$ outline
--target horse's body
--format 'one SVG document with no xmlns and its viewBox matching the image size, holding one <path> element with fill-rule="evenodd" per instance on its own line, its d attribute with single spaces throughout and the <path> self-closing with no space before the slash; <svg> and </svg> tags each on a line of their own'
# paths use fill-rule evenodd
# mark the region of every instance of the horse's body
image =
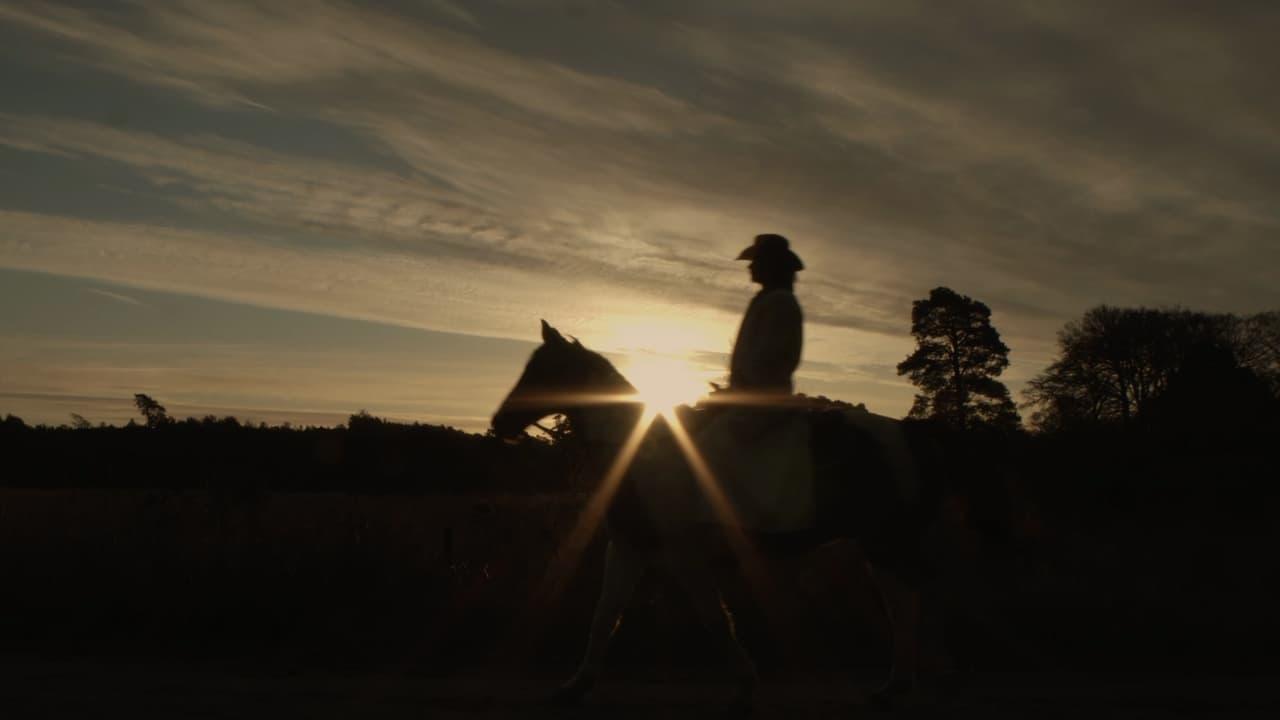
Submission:
<svg viewBox="0 0 1280 720">
<path fill-rule="evenodd" d="M 854 410 L 808 410 L 813 430 L 815 523 L 797 532 L 760 533 L 730 522 L 672 524 L 666 521 L 671 502 L 698 502 L 697 478 L 662 419 L 647 428 L 627 471 L 610 474 L 607 469 L 626 448 L 643 413 L 628 382 L 601 356 L 567 340 L 543 322 L 544 343 L 534 354 L 517 384 L 494 417 L 493 426 L 498 436 L 514 436 L 546 414 L 564 414 L 586 450 L 587 466 L 612 485 L 605 500 L 609 541 L 602 591 L 595 611 L 586 657 L 572 680 L 560 691 L 560 700 L 577 700 L 590 689 L 601 667 L 607 642 L 646 567 L 660 569 L 683 587 L 704 623 L 715 633 L 735 662 L 741 689 L 738 702 L 747 702 L 756 677 L 753 664 L 735 637 L 732 624 L 712 577 L 732 558 L 750 575 L 751 556 L 793 554 L 843 539 L 857 540 L 868 562 L 849 571 L 872 574 L 894 637 L 892 667 L 887 691 L 900 691 L 914 683 L 916 631 L 919 604 L 916 584 L 920 571 L 920 493 L 915 477 L 905 479 L 901 461 L 887 450 L 883 432 L 869 432 Z M 684 489 L 665 504 L 652 502 L 643 480 L 659 475 L 669 487 Z M 699 420 L 715 411 L 683 410 L 680 414 L 687 437 L 697 437 Z M 757 569 L 755 583 L 765 582 Z"/>
</svg>

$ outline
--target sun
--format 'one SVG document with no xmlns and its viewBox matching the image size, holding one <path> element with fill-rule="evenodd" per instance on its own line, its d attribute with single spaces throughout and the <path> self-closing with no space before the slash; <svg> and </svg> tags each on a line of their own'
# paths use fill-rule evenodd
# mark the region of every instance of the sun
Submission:
<svg viewBox="0 0 1280 720">
<path fill-rule="evenodd" d="M 706 393 L 706 380 L 696 367 L 686 360 L 676 357 L 651 353 L 634 353 L 629 356 L 625 365 L 624 374 L 635 387 L 648 415 L 666 414 L 678 405 L 693 402 Z"/>
</svg>

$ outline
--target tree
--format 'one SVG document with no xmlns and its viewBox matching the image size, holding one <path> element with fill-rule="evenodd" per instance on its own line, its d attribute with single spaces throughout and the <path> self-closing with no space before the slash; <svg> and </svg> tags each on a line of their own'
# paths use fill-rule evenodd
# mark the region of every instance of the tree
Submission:
<svg viewBox="0 0 1280 720">
<path fill-rule="evenodd" d="M 1242 363 L 1233 348 L 1224 343 L 1201 342 L 1188 348 L 1177 370 L 1172 374 L 1164 391 L 1147 404 L 1143 414 L 1152 426 L 1178 430 L 1192 429 L 1196 434 L 1207 436 L 1237 435 L 1241 429 L 1265 426 L 1273 422 L 1280 413 L 1280 403 L 1266 381 L 1250 367 Z"/>
<path fill-rule="evenodd" d="M 347 426 L 348 430 L 352 432 L 365 433 L 374 433 L 383 429 L 387 423 L 383 419 L 371 414 L 365 409 L 362 409 L 356 413 L 349 416 Z"/>
<path fill-rule="evenodd" d="M 86 430 L 92 428 L 92 424 L 83 416 L 77 413 L 69 413 L 72 420 L 72 428 L 79 430 Z"/>
<path fill-rule="evenodd" d="M 984 304 L 942 286 L 932 290 L 928 298 L 913 302 L 911 331 L 918 344 L 916 350 L 897 366 L 898 375 L 907 375 L 920 390 L 908 416 L 915 418 L 935 418 L 961 430 L 983 425 L 1012 429 L 1019 425 L 1017 411 L 1006 386 L 996 379 L 1008 365 L 1008 349 L 990 322 L 991 310 Z"/>
<path fill-rule="evenodd" d="M 1231 346 L 1240 365 L 1248 368 L 1269 385 L 1273 394 L 1280 395 L 1280 312 L 1271 311 L 1233 320 L 1227 334 Z"/>
<path fill-rule="evenodd" d="M 134 402 L 143 417 L 148 428 L 155 428 L 172 423 L 172 419 L 168 416 L 166 408 L 148 395 L 139 393 L 134 395 Z"/>
<path fill-rule="evenodd" d="M 1265 313 L 1244 319 L 1228 314 L 1209 314 L 1182 309 L 1120 308 L 1103 305 L 1088 310 L 1080 320 L 1068 323 L 1058 334 L 1060 357 L 1028 384 L 1026 405 L 1035 409 L 1031 422 L 1041 430 L 1051 430 L 1085 422 L 1129 422 L 1151 414 L 1151 408 L 1158 405 L 1167 413 L 1169 406 L 1158 402 L 1192 357 L 1196 363 L 1187 376 L 1204 383 L 1212 370 L 1223 377 L 1234 377 L 1227 366 L 1244 368 L 1275 387 L 1277 374 L 1276 325 L 1275 313 Z M 1179 396 L 1190 397 L 1185 387 L 1178 390 Z"/>
</svg>

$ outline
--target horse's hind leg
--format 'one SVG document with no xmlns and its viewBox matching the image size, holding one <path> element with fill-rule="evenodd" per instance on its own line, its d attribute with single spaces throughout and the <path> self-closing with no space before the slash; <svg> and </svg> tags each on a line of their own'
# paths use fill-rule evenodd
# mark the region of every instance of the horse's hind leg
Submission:
<svg viewBox="0 0 1280 720">
<path fill-rule="evenodd" d="M 607 547 L 604 574 L 600 596 L 596 604 L 584 659 L 572 678 L 558 690 L 553 700 L 562 704 L 577 704 L 591 690 L 600 672 L 610 638 L 620 624 L 622 614 L 646 568 L 641 559 L 610 541 Z"/>
</svg>

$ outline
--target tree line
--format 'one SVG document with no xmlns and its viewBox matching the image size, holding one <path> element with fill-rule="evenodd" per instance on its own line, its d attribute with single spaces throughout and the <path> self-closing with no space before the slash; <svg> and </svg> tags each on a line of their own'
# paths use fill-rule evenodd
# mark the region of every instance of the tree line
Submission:
<svg viewBox="0 0 1280 720">
<path fill-rule="evenodd" d="M 1057 332 L 1058 357 L 1028 383 L 1021 408 L 1029 413 L 1030 428 L 1043 432 L 1101 425 L 1149 424 L 1206 417 L 1235 422 L 1273 422 L 1280 393 L 1280 311 L 1262 312 L 1247 316 L 1201 312 L 1180 308 L 1123 308 L 1099 304 Z M 918 345 L 897 367 L 898 376 L 906 376 L 919 389 L 907 417 L 933 420 L 958 430 L 980 428 L 1019 429 L 1023 422 L 1007 386 L 998 378 L 1009 367 L 1009 350 L 991 321 L 991 310 L 985 303 L 940 286 L 912 304 L 911 333 Z M 133 399 L 145 427 L 154 429 L 179 423 L 158 400 L 139 392 Z M 349 427 L 396 424 L 361 412 L 350 417 Z M 208 416 L 200 420 L 188 418 L 186 424 L 241 426 L 237 418 Z M 94 427 L 85 417 L 72 412 L 70 428 L 87 429 Z M 6 415 L 2 425 L 10 429 L 26 425 L 14 415 Z"/>
<path fill-rule="evenodd" d="M 1058 357 L 1029 382 L 1022 407 L 1029 412 L 1031 427 L 1042 432 L 1065 431 L 1087 427 L 1140 425 L 1151 427 L 1176 423 L 1271 424 L 1280 416 L 1280 312 L 1263 312 L 1243 317 L 1232 314 L 1199 312 L 1180 308 L 1122 308 L 1100 304 L 1064 326 L 1057 335 Z M 992 323 L 988 305 L 940 286 L 912 305 L 912 334 L 918 346 L 896 369 L 920 389 L 908 417 L 934 420 L 958 429 L 991 428 L 1011 431 L 1020 427 L 1019 413 L 1007 387 L 998 378 L 1009 365 L 1008 350 Z"/>
<path fill-rule="evenodd" d="M 63 488 L 148 488 L 197 489 L 243 497 L 264 490 L 289 491 L 398 492 L 542 492 L 577 488 L 569 474 L 567 452 L 549 442 L 529 436 L 513 443 L 444 426 L 390 421 L 362 411 L 350 416 L 345 424 L 334 427 L 298 427 L 244 423 L 234 417 L 174 418 L 160 402 L 144 393 L 133 398 L 142 420 L 122 426 L 92 425 L 81 417 L 69 425 L 32 427 L 11 414 L 0 421 L 0 450 L 8 461 L 9 471 L 0 475 L 0 486 Z"/>
</svg>

